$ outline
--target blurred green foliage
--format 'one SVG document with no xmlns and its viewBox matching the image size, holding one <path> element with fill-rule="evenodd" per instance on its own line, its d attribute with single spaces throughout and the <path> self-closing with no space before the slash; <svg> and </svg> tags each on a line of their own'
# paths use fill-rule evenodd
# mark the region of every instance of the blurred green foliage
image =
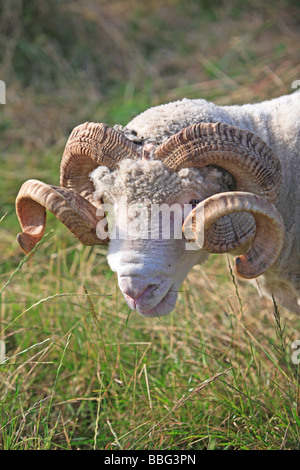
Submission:
<svg viewBox="0 0 300 470">
<path fill-rule="evenodd" d="M 240 33 L 235 24 L 236 20 L 244 21 L 248 15 L 250 25 L 252 17 L 254 25 L 260 19 L 263 25 L 266 21 L 277 22 L 282 6 L 299 26 L 300 21 L 299 2 L 292 0 L 267 2 L 234 0 L 229 1 L 219 0 L 212 2 L 208 0 L 174 0 L 141 2 L 132 0 L 110 2 L 106 0 L 90 0 L 85 2 L 64 0 L 0 0 L 0 57 L 2 78 L 10 82 L 16 79 L 25 87 L 34 87 L 36 91 L 53 92 L 63 85 L 72 86 L 75 80 L 79 80 L 81 84 L 87 82 L 95 84 L 98 91 L 105 95 L 112 89 L 130 81 L 139 89 L 143 87 L 143 81 L 147 77 L 160 82 L 160 78 L 166 77 L 169 81 L 172 75 L 178 80 L 178 74 L 186 75 L 184 69 L 187 56 L 190 60 L 188 71 L 197 59 L 197 52 L 205 53 L 210 50 L 222 51 L 222 41 L 228 42 L 228 33 L 225 22 L 233 26 L 232 34 Z M 212 77 L 210 67 L 204 67 L 208 77 Z M 220 31 L 220 21 L 225 23 Z M 219 43 L 218 48 L 210 46 Z M 217 61 L 222 57 L 216 56 Z"/>
</svg>

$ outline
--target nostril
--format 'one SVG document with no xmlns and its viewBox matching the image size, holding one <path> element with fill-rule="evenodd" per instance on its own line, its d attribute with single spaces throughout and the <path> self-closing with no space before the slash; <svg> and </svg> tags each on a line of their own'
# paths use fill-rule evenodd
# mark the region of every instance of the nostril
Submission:
<svg viewBox="0 0 300 470">
<path fill-rule="evenodd" d="M 136 301 L 148 290 L 153 287 L 153 286 L 148 283 L 149 282 L 135 280 L 135 281 L 129 279 L 124 278 L 120 280 L 120 286 L 122 291 L 125 296 L 131 299 Z"/>
<path fill-rule="evenodd" d="M 133 289 L 135 288 L 129 289 L 124 289 L 123 292 L 127 297 L 129 297 L 134 300 L 138 300 L 149 288 L 151 286 L 146 286 L 145 288 L 139 289 Z"/>
</svg>

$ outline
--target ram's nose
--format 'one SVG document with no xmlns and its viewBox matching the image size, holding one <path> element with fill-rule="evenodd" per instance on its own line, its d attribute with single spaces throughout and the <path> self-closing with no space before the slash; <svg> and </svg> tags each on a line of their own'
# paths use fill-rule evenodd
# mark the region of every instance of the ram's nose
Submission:
<svg viewBox="0 0 300 470">
<path fill-rule="evenodd" d="M 136 308 L 136 303 L 144 293 L 153 287 L 147 280 L 141 280 L 127 276 L 121 278 L 119 282 L 120 287 L 122 291 L 129 306 L 134 309 Z"/>
</svg>

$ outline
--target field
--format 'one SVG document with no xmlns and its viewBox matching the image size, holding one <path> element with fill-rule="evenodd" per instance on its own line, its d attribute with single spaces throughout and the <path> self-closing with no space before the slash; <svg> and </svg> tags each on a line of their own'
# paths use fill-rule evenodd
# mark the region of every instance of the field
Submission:
<svg viewBox="0 0 300 470">
<path fill-rule="evenodd" d="M 16 235 L 20 230 L 14 207 L 15 198 L 22 183 L 31 177 L 58 185 L 60 159 L 70 131 L 78 124 L 87 121 L 124 124 L 149 106 L 183 98 L 204 98 L 220 104 L 238 104 L 268 99 L 292 92 L 296 80 L 300 80 L 300 7 L 297 1 L 197 1 L 173 0 L 141 2 L 137 0 L 40 1 L 36 0 L 0 0 L 0 79 L 6 83 L 6 104 L 0 104 L 0 160 L 1 168 L 0 209 L 0 450 L 118 449 L 125 450 L 199 450 L 203 449 L 264 450 L 300 448 L 300 380 L 293 342 L 300 339 L 300 319 L 274 302 L 261 297 L 254 286 L 235 277 L 232 259 L 228 256 L 211 256 L 205 265 L 194 268 L 181 288 L 176 310 L 167 317 L 147 319 L 129 310 L 117 286 L 116 276 L 107 267 L 104 247 L 82 247 L 50 213 L 44 238 L 33 256 L 25 257 L 17 246 Z"/>
</svg>

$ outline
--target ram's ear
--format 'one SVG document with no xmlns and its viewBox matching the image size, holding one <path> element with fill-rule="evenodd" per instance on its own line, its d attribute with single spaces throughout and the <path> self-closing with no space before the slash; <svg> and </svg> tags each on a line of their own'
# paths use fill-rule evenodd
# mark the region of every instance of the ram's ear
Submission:
<svg viewBox="0 0 300 470">
<path fill-rule="evenodd" d="M 90 173 L 90 177 L 92 180 L 97 179 L 97 180 L 101 180 L 108 177 L 111 178 L 113 178 L 114 172 L 113 174 L 113 170 L 106 166 L 100 166 L 98 167 Z"/>
<path fill-rule="evenodd" d="M 96 189 L 96 194 L 102 194 L 114 185 L 116 177 L 115 172 L 111 169 L 105 166 L 99 166 L 99 167 L 92 171 L 89 176 L 91 181 L 92 181 L 95 191 Z"/>
</svg>

